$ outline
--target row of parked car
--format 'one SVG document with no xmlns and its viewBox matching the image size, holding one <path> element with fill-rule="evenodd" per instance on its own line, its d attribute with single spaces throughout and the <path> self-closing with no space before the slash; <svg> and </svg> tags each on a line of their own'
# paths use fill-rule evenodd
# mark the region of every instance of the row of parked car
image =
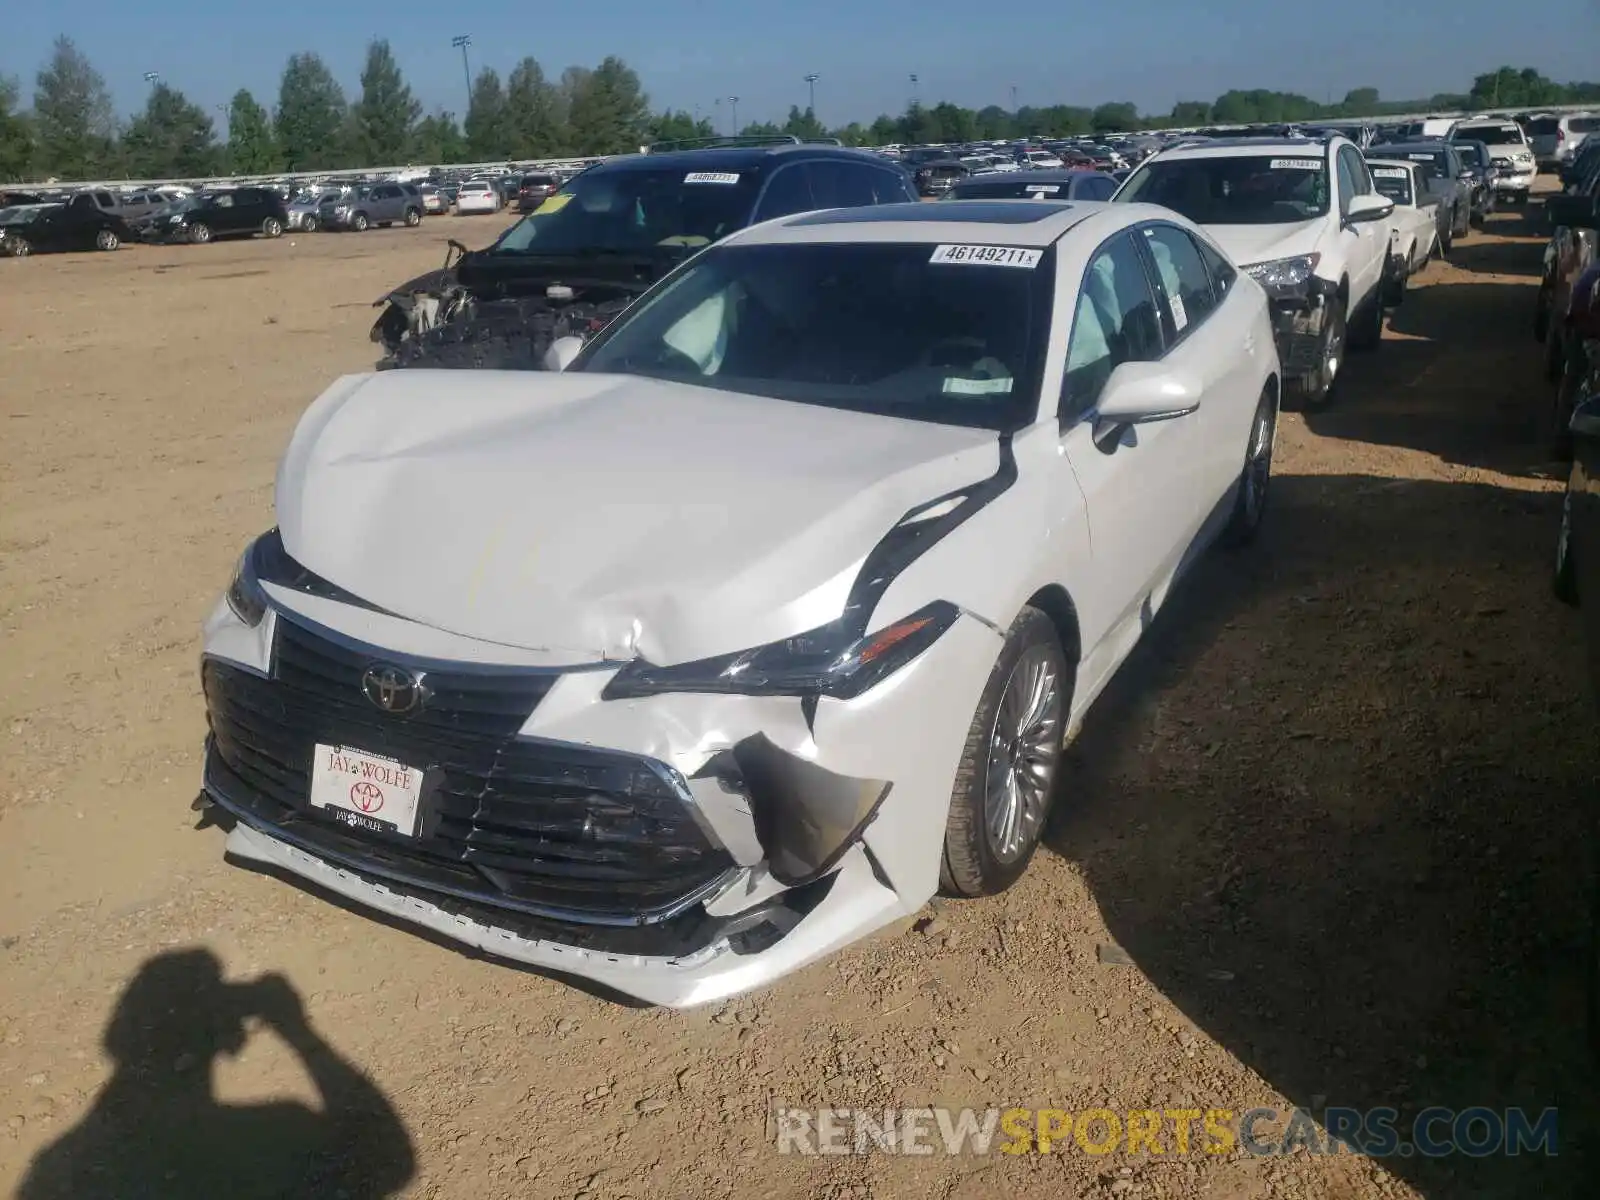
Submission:
<svg viewBox="0 0 1600 1200">
<path fill-rule="evenodd" d="M 923 203 L 905 166 L 873 153 L 779 138 L 613 158 L 573 177 L 490 244 L 394 291 L 374 330 L 389 367 L 499 367 L 455 377 L 388 369 L 334 382 L 294 435 L 278 478 L 278 525 L 250 545 L 207 624 L 202 676 L 210 720 L 202 802 L 226 825 L 232 858 L 298 876 L 368 909 L 512 960 L 568 973 L 657 1004 L 698 1005 L 763 985 L 921 907 L 935 891 L 974 897 L 1005 890 L 1023 874 L 1047 822 L 1061 750 L 1202 548 L 1248 545 L 1264 518 L 1280 407 L 1329 403 L 1347 350 L 1373 350 L 1410 274 L 1492 211 L 1496 177 L 1467 170 L 1461 143 L 1427 138 L 1365 148 L 1334 131 L 1320 135 L 1195 138 L 1156 152 L 1108 196 L 1106 173 L 1033 170 L 969 177 L 937 204 Z"/>
</svg>

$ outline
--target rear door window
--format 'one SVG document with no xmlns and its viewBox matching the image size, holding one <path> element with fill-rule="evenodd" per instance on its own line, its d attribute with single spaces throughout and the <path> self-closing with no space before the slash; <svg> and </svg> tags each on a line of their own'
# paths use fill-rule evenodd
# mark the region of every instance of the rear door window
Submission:
<svg viewBox="0 0 1600 1200">
<path fill-rule="evenodd" d="M 1156 270 L 1156 277 L 1165 300 L 1164 327 L 1169 344 L 1187 335 L 1190 330 L 1199 326 L 1217 305 L 1208 270 L 1194 242 L 1185 231 L 1169 225 L 1157 225 L 1144 228 L 1145 244 Z"/>
<path fill-rule="evenodd" d="M 869 206 L 875 203 L 873 184 L 867 168 L 854 163 L 835 160 L 818 160 L 808 164 L 815 203 L 820 208 Z"/>
<path fill-rule="evenodd" d="M 795 163 L 780 167 L 773 173 L 761 198 L 754 220 L 758 222 L 817 209 L 811 182 L 809 163 Z"/>
</svg>

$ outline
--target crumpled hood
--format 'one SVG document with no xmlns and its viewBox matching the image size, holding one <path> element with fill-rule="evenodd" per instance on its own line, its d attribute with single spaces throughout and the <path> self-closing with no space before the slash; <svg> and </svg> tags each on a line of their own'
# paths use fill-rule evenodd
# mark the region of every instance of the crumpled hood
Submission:
<svg viewBox="0 0 1600 1200">
<path fill-rule="evenodd" d="M 863 557 L 909 508 L 995 473 L 1000 461 L 994 432 L 834 410 L 633 377 L 586 374 L 414 370 L 345 377 L 304 414 L 278 472 L 276 499 L 279 527 L 287 552 L 319 576 L 395 614 L 465 636 L 587 659 L 642 656 L 666 665 L 750 647 L 810 629 L 838 615 Z"/>
<path fill-rule="evenodd" d="M 1289 225 L 1242 225 L 1210 224 L 1205 226 L 1206 230 L 1239 266 L 1248 266 L 1277 259 L 1310 254 L 1317 250 L 1327 218 L 1316 218 L 1305 222 Z"/>
</svg>

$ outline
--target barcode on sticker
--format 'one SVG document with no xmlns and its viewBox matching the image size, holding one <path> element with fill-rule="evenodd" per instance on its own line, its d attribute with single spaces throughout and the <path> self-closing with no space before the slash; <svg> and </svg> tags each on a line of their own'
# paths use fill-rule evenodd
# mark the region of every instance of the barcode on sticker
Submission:
<svg viewBox="0 0 1600 1200">
<path fill-rule="evenodd" d="M 720 172 L 690 172 L 685 176 L 684 183 L 738 184 L 741 176 L 737 173 Z"/>
<path fill-rule="evenodd" d="M 1061 186 L 1054 184 L 1037 184 L 1035 185 L 1026 185 L 1025 191 L 1031 193 L 1058 193 Z"/>
<path fill-rule="evenodd" d="M 1388 178 L 1405 178 L 1407 172 L 1405 168 L 1397 167 L 1377 167 L 1372 169 L 1372 173 L 1375 177 Z"/>
<path fill-rule="evenodd" d="M 1276 158 L 1269 161 L 1269 169 L 1312 170 L 1320 170 L 1323 164 L 1321 159 L 1301 158 Z"/>
<path fill-rule="evenodd" d="M 930 258 L 930 263 L 985 265 L 996 265 L 1029 269 L 1035 268 L 1042 257 L 1042 251 L 1038 249 L 983 245 L 958 245 L 937 245 Z"/>
</svg>

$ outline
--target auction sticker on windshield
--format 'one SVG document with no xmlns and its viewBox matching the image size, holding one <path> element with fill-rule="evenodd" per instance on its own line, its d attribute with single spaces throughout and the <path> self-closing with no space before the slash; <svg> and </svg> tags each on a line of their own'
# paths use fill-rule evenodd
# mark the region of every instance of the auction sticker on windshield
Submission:
<svg viewBox="0 0 1600 1200">
<path fill-rule="evenodd" d="M 1312 170 L 1320 170 L 1323 165 L 1322 159 L 1301 158 L 1278 158 L 1269 160 L 1269 169 Z"/>
<path fill-rule="evenodd" d="M 1058 193 L 1060 190 L 1060 186 L 1055 184 L 1037 184 L 1025 186 L 1025 192 L 1042 195 Z"/>
<path fill-rule="evenodd" d="M 350 828 L 363 831 L 398 833 L 408 837 L 415 836 L 419 795 L 423 776 L 422 770 L 402 764 L 391 758 L 351 747 L 316 744 L 309 800 L 312 807 L 324 809 L 331 818 Z"/>
<path fill-rule="evenodd" d="M 684 183 L 737 184 L 740 180 L 739 173 L 714 172 L 690 172 L 685 176 Z"/>
<path fill-rule="evenodd" d="M 1405 168 L 1399 167 L 1376 167 L 1371 169 L 1374 177 L 1383 178 L 1405 178 L 1407 172 Z"/>
<path fill-rule="evenodd" d="M 1038 249 L 982 245 L 957 245 L 937 245 L 929 259 L 930 263 L 981 265 L 996 265 L 1029 269 L 1035 268 L 1042 257 L 1042 250 Z"/>
<path fill-rule="evenodd" d="M 572 199 L 572 193 L 557 193 L 550 196 L 535 210 L 533 215 L 538 215 L 554 213 L 559 211 L 567 205 Z"/>
</svg>

